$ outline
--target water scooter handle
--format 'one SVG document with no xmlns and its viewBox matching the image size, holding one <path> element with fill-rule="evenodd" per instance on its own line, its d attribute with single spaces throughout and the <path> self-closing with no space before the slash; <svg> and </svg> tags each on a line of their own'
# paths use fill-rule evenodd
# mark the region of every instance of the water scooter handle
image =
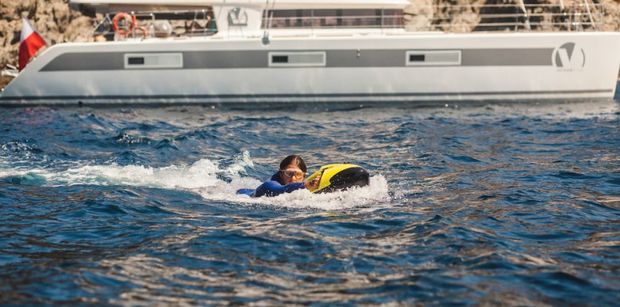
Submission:
<svg viewBox="0 0 620 307">
<path fill-rule="evenodd" d="M 329 185 L 329 178 L 325 178 L 323 175 L 326 170 L 334 166 L 336 164 L 328 164 L 330 165 L 325 165 L 321 167 L 318 171 L 315 172 L 305 180 L 309 182 L 313 180 L 317 177 L 320 176 L 320 180 L 318 185 L 314 186 L 311 190 L 310 188 L 309 191 L 314 193 L 315 191 L 319 190 L 324 187 Z"/>
</svg>

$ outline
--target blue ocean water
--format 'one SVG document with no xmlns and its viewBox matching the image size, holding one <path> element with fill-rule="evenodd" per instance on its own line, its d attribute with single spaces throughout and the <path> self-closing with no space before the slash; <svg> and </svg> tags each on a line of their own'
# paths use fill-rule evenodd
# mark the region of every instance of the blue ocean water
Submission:
<svg viewBox="0 0 620 307">
<path fill-rule="evenodd" d="M 46 107 L 0 108 L 0 304 L 86 303 L 137 305 L 170 304 L 305 304 L 319 305 L 398 304 L 467 305 L 490 304 L 517 305 L 615 305 L 620 298 L 620 104 L 616 102 L 586 102 L 578 103 L 451 105 L 432 107 L 360 105 L 274 106 L 194 106 L 155 108 L 61 108 Z M 269 199 L 250 199 L 235 195 L 236 188 L 254 187 L 274 173 L 281 158 L 289 154 L 301 154 L 313 170 L 326 163 L 351 162 L 364 166 L 372 175 L 370 188 L 318 196 L 301 191 Z"/>
</svg>

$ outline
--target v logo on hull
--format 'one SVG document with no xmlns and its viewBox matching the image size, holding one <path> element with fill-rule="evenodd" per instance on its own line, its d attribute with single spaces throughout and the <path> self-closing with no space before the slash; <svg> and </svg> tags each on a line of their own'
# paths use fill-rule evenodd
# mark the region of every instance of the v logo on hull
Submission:
<svg viewBox="0 0 620 307">
<path fill-rule="evenodd" d="M 570 69 L 577 69 L 585 67 L 585 51 L 581 48 L 577 49 L 575 43 L 569 42 L 571 43 L 566 43 L 561 46 L 554 51 L 553 60 L 555 66 L 559 68 Z"/>
</svg>

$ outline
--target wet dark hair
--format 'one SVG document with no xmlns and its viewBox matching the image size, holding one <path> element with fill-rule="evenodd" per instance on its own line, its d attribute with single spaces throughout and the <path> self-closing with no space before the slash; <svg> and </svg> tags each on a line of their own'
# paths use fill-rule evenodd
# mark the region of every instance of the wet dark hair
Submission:
<svg viewBox="0 0 620 307">
<path fill-rule="evenodd" d="M 297 165 L 305 174 L 307 171 L 307 167 L 304 161 L 301 156 L 297 155 L 289 155 L 281 161 L 280 166 L 280 170 L 282 170 L 288 166 L 288 165 L 292 164 Z"/>
</svg>

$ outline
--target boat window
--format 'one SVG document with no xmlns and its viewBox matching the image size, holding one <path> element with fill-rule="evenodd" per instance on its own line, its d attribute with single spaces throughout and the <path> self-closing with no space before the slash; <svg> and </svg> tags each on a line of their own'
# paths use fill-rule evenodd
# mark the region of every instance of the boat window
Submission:
<svg viewBox="0 0 620 307">
<path fill-rule="evenodd" d="M 357 28 L 361 27 L 365 28 L 396 27 L 403 27 L 404 23 L 402 10 L 386 9 L 318 9 L 314 10 L 282 10 L 264 11 L 262 28 L 297 28 L 301 27 L 306 28 Z"/>
<path fill-rule="evenodd" d="M 333 10 L 316 10 L 314 11 L 315 17 L 316 17 L 320 18 L 319 22 L 320 27 L 335 27 L 341 25 L 342 25 L 342 10 L 335 10 L 331 9 Z"/>
<path fill-rule="evenodd" d="M 290 52 L 269 52 L 269 66 L 274 67 L 297 67 L 320 66 L 326 66 L 326 53 L 322 51 L 292 51 Z"/>
<path fill-rule="evenodd" d="M 288 63 L 288 56 L 284 55 L 273 55 L 272 58 L 272 63 Z"/>
<path fill-rule="evenodd" d="M 342 25 L 346 27 L 354 27 L 371 26 L 381 25 L 381 10 L 366 9 L 366 10 L 358 9 L 360 10 L 344 10 L 342 16 Z"/>
<path fill-rule="evenodd" d="M 425 55 L 423 54 L 410 54 L 409 57 L 409 61 L 412 62 L 424 62 L 425 60 Z"/>
<path fill-rule="evenodd" d="M 125 69 L 155 69 L 178 68 L 183 68 L 183 53 L 141 53 L 139 54 L 124 54 L 125 62 Z"/>
<path fill-rule="evenodd" d="M 145 61 L 144 62 L 144 57 L 128 57 L 128 64 L 131 65 L 144 65 Z"/>
<path fill-rule="evenodd" d="M 416 50 L 414 51 L 407 51 L 407 66 L 440 66 L 461 65 L 461 50 Z"/>
</svg>

